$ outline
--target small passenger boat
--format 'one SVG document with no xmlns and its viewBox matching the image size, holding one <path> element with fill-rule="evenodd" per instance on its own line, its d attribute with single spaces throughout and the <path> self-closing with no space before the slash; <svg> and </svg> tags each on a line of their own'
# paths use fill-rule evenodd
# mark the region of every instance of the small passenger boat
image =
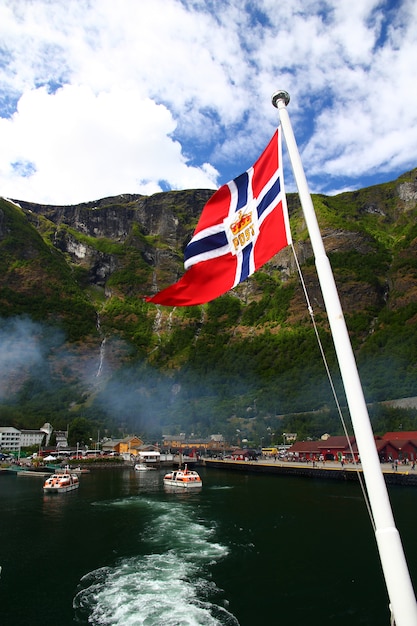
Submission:
<svg viewBox="0 0 417 626">
<path fill-rule="evenodd" d="M 167 473 L 164 477 L 163 481 L 165 486 L 185 488 L 185 489 L 202 487 L 202 482 L 201 478 L 197 472 L 193 470 L 188 470 L 187 465 L 185 465 L 184 469 L 180 469 Z"/>
<path fill-rule="evenodd" d="M 43 489 L 45 493 L 63 493 L 71 491 L 77 489 L 79 486 L 79 479 L 77 474 L 73 473 L 65 472 L 67 473 L 59 473 L 54 474 L 47 478 L 44 484 Z"/>
<path fill-rule="evenodd" d="M 137 471 L 145 471 L 156 470 L 156 468 L 152 467 L 149 466 L 143 463 L 137 463 L 136 465 L 135 463 L 134 469 Z"/>
</svg>

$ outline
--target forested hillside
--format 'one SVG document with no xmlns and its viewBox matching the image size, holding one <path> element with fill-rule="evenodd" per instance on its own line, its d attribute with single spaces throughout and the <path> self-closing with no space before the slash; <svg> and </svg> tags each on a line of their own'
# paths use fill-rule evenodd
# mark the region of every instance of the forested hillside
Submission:
<svg viewBox="0 0 417 626">
<path fill-rule="evenodd" d="M 157 440 L 163 431 L 205 435 L 218 431 L 233 440 L 243 436 L 254 441 L 277 438 L 284 431 L 299 432 L 301 436 L 319 436 L 324 432 L 339 433 L 340 427 L 290 248 L 282 251 L 250 279 L 216 301 L 197 307 L 166 308 L 145 303 L 143 298 L 176 281 L 183 272 L 183 252 L 211 190 L 193 190 L 144 196 L 124 195 L 75 206 L 43 206 L 17 200 L 0 199 L 0 338 L 1 344 L 0 423 L 24 427 L 38 427 L 47 420 L 59 429 L 76 419 L 87 418 L 93 431 L 112 433 L 134 432 Z M 417 394 L 417 169 L 392 182 L 332 197 L 313 196 L 314 203 L 327 252 L 331 261 L 368 402 L 372 403 Z M 340 384 L 309 241 L 297 196 L 287 195 L 295 247 L 338 391 Z M 371 410 L 376 429 L 414 426 L 414 411 L 388 411 L 379 407 Z"/>
</svg>

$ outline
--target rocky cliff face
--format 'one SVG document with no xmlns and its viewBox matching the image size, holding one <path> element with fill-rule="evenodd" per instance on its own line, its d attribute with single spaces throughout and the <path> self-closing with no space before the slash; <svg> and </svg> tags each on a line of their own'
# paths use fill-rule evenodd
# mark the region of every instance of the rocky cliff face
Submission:
<svg viewBox="0 0 417 626">
<path fill-rule="evenodd" d="M 183 251 L 191 235 L 203 207 L 212 194 L 212 190 L 192 190 L 157 194 L 150 197 L 128 194 L 73 206 L 47 206 L 18 201 L 30 222 L 41 232 L 47 232 L 53 246 L 64 254 L 71 264 L 86 269 L 90 284 L 106 289 L 107 294 L 114 294 L 114 289 L 108 288 L 109 279 L 127 267 L 126 251 L 136 249 L 146 271 L 142 273 L 141 295 L 154 292 L 176 281 L 183 272 Z M 342 194 L 343 203 L 355 206 L 354 211 L 346 211 L 346 227 L 323 225 L 322 232 L 325 248 L 330 258 L 353 253 L 363 256 L 364 262 L 376 251 L 375 225 L 399 222 L 416 208 L 417 184 L 414 173 L 409 173 L 388 189 L 381 186 L 350 194 Z M 381 306 L 381 299 L 389 300 L 391 291 L 404 303 L 414 299 L 415 286 L 409 272 L 396 272 L 382 277 L 376 282 L 358 281 L 355 273 L 346 268 L 336 268 L 342 302 L 347 313 Z M 300 265 L 308 264 L 312 257 L 311 245 L 305 237 L 305 225 L 301 216 L 297 195 L 288 194 L 289 214 L 296 218 L 295 248 Z M 291 280 L 297 269 L 291 249 L 284 249 L 272 260 L 266 271 L 279 272 L 281 281 Z M 316 279 L 307 268 L 306 274 L 313 300 L 322 309 L 323 303 Z M 292 319 L 298 319 L 304 310 L 303 298 L 298 294 L 292 302 Z M 256 287 L 250 283 L 244 288 L 245 298 L 256 297 Z M 363 228 L 360 216 L 372 217 L 373 228 Z M 414 243 L 410 242 L 409 247 L 401 253 L 406 258 L 415 255 Z M 118 285 L 118 292 L 133 294 L 125 287 Z M 331 206 L 332 199 L 326 198 L 326 204 Z M 324 222 L 330 220 L 328 210 Z M 398 299 L 389 306 L 398 306 Z"/>
<path fill-rule="evenodd" d="M 90 284 L 106 288 L 110 279 L 129 265 L 129 252 L 135 251 L 142 265 L 140 295 L 154 292 L 177 280 L 183 272 L 183 251 L 191 235 L 203 207 L 212 194 L 212 190 L 191 190 L 156 194 L 150 197 L 128 194 L 73 206 L 47 206 L 18 201 L 27 218 L 44 237 L 48 237 L 52 245 L 64 254 L 70 264 L 86 269 Z M 346 265 L 335 268 L 345 310 L 349 312 L 381 305 L 381 299 L 389 300 L 391 291 L 403 302 L 414 300 L 415 284 L 407 268 L 404 272 L 404 260 L 415 257 L 416 238 L 406 242 L 410 228 L 406 225 L 416 212 L 417 184 L 415 170 L 393 183 L 347 194 L 335 199 L 318 197 L 319 211 L 325 248 L 330 258 L 336 259 L 355 254 L 362 257 L 365 266 L 383 243 L 389 257 L 394 251 L 392 244 L 394 237 L 402 238 L 405 247 L 398 252 L 401 267 L 381 268 L 377 281 L 358 280 L 358 268 L 351 269 Z M 311 246 L 305 236 L 305 225 L 301 215 L 297 196 L 288 193 L 289 212 L 295 222 L 295 248 L 300 265 L 309 265 L 312 257 Z M 290 280 L 296 272 L 296 265 L 290 248 L 278 254 L 266 268 L 265 272 L 278 272 L 282 281 Z M 322 307 L 320 291 L 313 286 L 314 300 Z M 120 284 L 116 287 L 122 293 L 133 293 Z M 250 286 L 245 289 L 245 298 L 251 290 Z M 322 203 L 327 209 L 320 214 Z M 389 306 L 398 306 L 398 299 Z M 0 231 L 4 226 L 0 220 Z M 292 304 L 298 309 L 296 301 Z"/>
<path fill-rule="evenodd" d="M 50 238 L 56 248 L 69 256 L 71 263 L 87 268 L 90 282 L 104 288 L 109 277 L 117 270 L 124 266 L 119 250 L 115 253 L 103 251 L 100 245 L 105 240 L 114 244 L 125 244 L 140 249 L 145 262 L 154 269 L 154 278 L 152 282 L 156 284 L 155 274 L 159 272 L 166 275 L 168 281 L 175 280 L 178 275 L 178 255 L 184 248 L 190 236 L 190 229 L 194 227 L 203 207 L 213 192 L 209 190 L 194 190 L 156 194 L 151 197 L 127 194 L 74 206 L 45 206 L 23 201 L 15 201 L 22 207 L 31 223 L 38 229 L 43 230 L 38 218 L 43 217 L 50 225 Z M 160 248 L 152 245 L 152 241 L 163 243 Z"/>
<path fill-rule="evenodd" d="M 127 194 L 73 206 L 61 206 L 41 205 L 19 200 L 14 201 L 24 210 L 35 225 L 39 225 L 35 216 L 42 216 L 55 225 L 57 229 L 65 224 L 81 234 L 94 238 L 106 238 L 116 242 L 125 242 L 132 233 L 133 225 L 137 225 L 144 236 L 156 236 L 170 246 L 178 248 L 183 244 L 189 233 L 190 224 L 197 220 L 204 205 L 212 194 L 213 190 L 190 190 L 155 194 L 149 197 Z"/>
</svg>

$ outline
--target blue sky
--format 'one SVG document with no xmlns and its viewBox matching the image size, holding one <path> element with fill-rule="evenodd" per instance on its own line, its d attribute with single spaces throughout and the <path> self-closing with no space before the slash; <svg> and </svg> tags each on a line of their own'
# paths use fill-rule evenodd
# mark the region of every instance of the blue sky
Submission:
<svg viewBox="0 0 417 626">
<path fill-rule="evenodd" d="M 271 95 L 278 89 L 286 89 L 292 97 L 288 109 L 311 191 L 332 194 L 395 179 L 398 175 L 417 166 L 417 3 L 413 0 L 382 1 L 320 0 L 256 0 L 69 0 L 2 0 L 0 4 L 0 196 L 43 203 L 72 204 L 124 193 L 152 194 L 162 190 L 206 187 L 215 189 L 251 166 L 266 145 L 278 122 L 278 112 L 271 104 Z M 284 150 L 284 170 L 288 191 L 294 191 L 290 166 Z"/>
</svg>

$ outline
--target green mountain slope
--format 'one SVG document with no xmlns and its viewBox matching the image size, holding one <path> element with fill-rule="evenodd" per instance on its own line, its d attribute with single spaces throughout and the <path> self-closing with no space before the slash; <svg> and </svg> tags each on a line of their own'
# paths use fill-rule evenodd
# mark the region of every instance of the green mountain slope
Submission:
<svg viewBox="0 0 417 626">
<path fill-rule="evenodd" d="M 204 306 L 172 309 L 146 304 L 142 298 L 176 281 L 183 272 L 183 250 L 211 193 L 207 189 L 157 194 L 151 197 L 125 195 L 70 207 L 41 206 L 26 202 L 0 200 L 0 341 L 10 346 L 10 358 L 3 359 L 4 381 L 0 390 L 0 422 L 29 427 L 50 420 L 57 429 L 82 416 L 88 418 L 93 430 L 146 433 L 158 438 L 162 430 L 195 432 L 202 435 L 218 431 L 231 438 L 244 429 L 249 438 L 295 428 L 312 436 L 336 430 L 332 398 L 290 249 L 282 251 L 258 273 L 226 295 Z M 326 250 L 330 258 L 363 381 L 366 398 L 372 402 L 417 395 L 417 196 L 416 169 L 393 182 L 333 197 L 313 196 Z M 330 366 L 334 367 L 336 388 L 341 388 L 307 232 L 296 195 L 287 195 L 295 246 Z M 33 347 L 32 360 L 14 348 L 23 344 Z M 314 423 L 311 418 L 294 416 L 320 410 Z M 293 414 L 292 421 L 278 416 Z"/>
</svg>

